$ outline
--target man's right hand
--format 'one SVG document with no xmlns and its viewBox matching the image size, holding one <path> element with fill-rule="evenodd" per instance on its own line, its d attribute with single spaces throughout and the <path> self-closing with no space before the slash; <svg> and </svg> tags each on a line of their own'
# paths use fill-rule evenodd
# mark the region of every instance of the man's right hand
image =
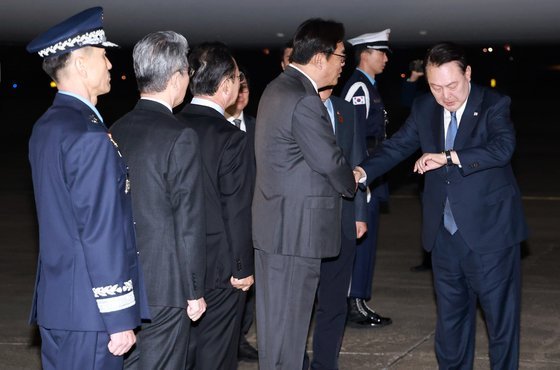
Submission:
<svg viewBox="0 0 560 370">
<path fill-rule="evenodd" d="M 121 356 L 128 352 L 133 345 L 134 345 L 136 341 L 136 337 L 133 330 L 128 330 L 121 332 L 115 333 L 110 335 L 110 340 L 108 344 L 108 349 L 113 355 L 117 356 Z"/>
<path fill-rule="evenodd" d="M 188 300 L 187 303 L 186 311 L 189 318 L 193 321 L 197 321 L 202 315 L 206 310 L 207 305 L 203 297 L 199 299 L 195 300 Z"/>
<path fill-rule="evenodd" d="M 357 189 L 359 184 L 361 183 L 365 183 L 367 180 L 367 175 L 364 170 L 360 166 L 356 166 L 353 170 L 353 173 L 356 184 L 356 189 Z"/>
</svg>

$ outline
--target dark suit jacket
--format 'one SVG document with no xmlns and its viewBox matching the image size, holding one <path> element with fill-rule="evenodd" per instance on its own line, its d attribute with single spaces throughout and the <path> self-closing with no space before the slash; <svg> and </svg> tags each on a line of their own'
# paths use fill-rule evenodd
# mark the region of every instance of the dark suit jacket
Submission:
<svg viewBox="0 0 560 370">
<path fill-rule="evenodd" d="M 254 273 L 254 261 L 251 240 L 251 215 L 250 211 L 252 182 L 247 138 L 246 134 L 227 121 L 224 116 L 211 108 L 190 103 L 176 116 L 184 123 L 198 134 L 203 165 L 204 198 L 206 210 L 207 246 L 207 270 L 206 289 L 221 288 L 231 288 L 230 277 L 244 278 Z"/>
<path fill-rule="evenodd" d="M 335 116 L 335 125 L 336 143 L 341 149 L 348 163 L 353 167 L 362 162 L 367 156 L 367 151 L 365 137 L 364 133 L 356 123 L 354 106 L 343 99 L 332 95 L 330 99 L 333 105 Z M 347 239 L 352 240 L 356 239 L 356 230 L 355 221 L 367 222 L 366 192 L 362 190 L 357 191 L 354 198 L 343 198 L 342 205 L 342 232 L 346 235 Z"/>
<path fill-rule="evenodd" d="M 432 249 L 441 223 L 445 200 L 449 198 L 454 217 L 463 238 L 473 250 L 484 252 L 509 247 L 527 238 L 527 228 L 522 207 L 520 192 L 512 171 L 510 161 L 515 148 L 515 133 L 510 118 L 510 99 L 492 90 L 472 84 L 466 107 L 460 122 L 454 146 L 462 166 L 443 167 L 426 173 L 423 197 L 423 245 L 428 251 Z M 409 117 L 401 129 L 388 140 L 362 164 L 368 175 L 368 182 L 387 171 L 420 147 L 423 153 L 435 153 L 444 151 L 444 133 L 443 110 L 430 93 L 416 99 Z"/>
<path fill-rule="evenodd" d="M 199 151 L 198 139 L 195 133 L 176 120 L 171 111 L 161 104 L 153 101 L 141 99 L 133 110 L 117 121 L 111 128 L 112 135 L 117 142 L 129 167 L 138 246 L 148 289 L 149 304 L 154 306 L 185 307 L 187 300 L 197 299 L 203 296 L 205 269 L 205 231 L 203 198 L 199 195 L 203 192 L 201 161 Z"/>
<path fill-rule="evenodd" d="M 39 257 L 33 306 L 30 320 L 50 329 L 77 331 L 98 331 L 114 333 L 139 327 L 141 318 L 149 318 L 146 296 L 135 243 L 130 194 L 127 189 L 127 169 L 116 148 L 111 142 L 107 130 L 95 112 L 77 98 L 60 93 L 55 96 L 53 104 L 34 126 L 29 145 L 29 152 L 39 227 Z"/>
<path fill-rule="evenodd" d="M 250 159 L 251 183 L 252 181 L 251 188 L 251 195 L 254 191 L 254 183 L 256 175 L 255 149 L 254 145 L 255 141 L 255 135 L 256 121 L 255 117 L 245 114 L 244 115 L 244 120 L 246 128 L 247 141 L 248 141 L 247 145 L 247 149 L 249 153 L 248 155 Z"/>
<path fill-rule="evenodd" d="M 336 143 L 327 111 L 312 84 L 301 72 L 289 66 L 286 71 L 269 84 L 262 95 L 258 109 L 255 142 L 257 173 L 253 206 L 253 239 L 255 248 L 269 253 L 317 258 L 334 257 L 340 250 L 341 196 L 353 197 L 355 185 L 351 169 Z"/>
</svg>

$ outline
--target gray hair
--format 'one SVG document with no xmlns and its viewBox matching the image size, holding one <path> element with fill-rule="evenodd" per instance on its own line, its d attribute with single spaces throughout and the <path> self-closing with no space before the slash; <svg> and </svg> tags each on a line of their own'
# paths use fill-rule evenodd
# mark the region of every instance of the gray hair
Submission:
<svg viewBox="0 0 560 370">
<path fill-rule="evenodd" d="M 146 93 L 163 92 L 167 87 L 167 83 L 175 72 L 188 73 L 188 69 L 189 65 L 187 57 L 189 50 L 188 42 L 184 36 L 173 31 L 160 31 L 149 34 L 140 40 L 135 46 L 133 52 L 134 69 L 136 77 L 138 88 L 141 93 Z"/>
</svg>

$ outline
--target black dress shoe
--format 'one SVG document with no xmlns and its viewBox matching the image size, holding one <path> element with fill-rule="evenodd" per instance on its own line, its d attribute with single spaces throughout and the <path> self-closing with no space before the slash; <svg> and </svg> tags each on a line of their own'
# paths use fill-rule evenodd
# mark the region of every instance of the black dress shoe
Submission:
<svg viewBox="0 0 560 370">
<path fill-rule="evenodd" d="M 258 361 L 258 353 L 257 349 L 256 349 L 248 343 L 243 343 L 245 344 L 240 345 L 238 349 L 238 360 L 251 362 L 255 362 Z"/>
<path fill-rule="evenodd" d="M 366 328 L 383 327 L 392 324 L 391 318 L 381 316 L 373 310 L 369 308 L 363 299 L 353 298 L 349 298 L 348 321 L 348 325 L 352 327 L 362 328 Z"/>
</svg>

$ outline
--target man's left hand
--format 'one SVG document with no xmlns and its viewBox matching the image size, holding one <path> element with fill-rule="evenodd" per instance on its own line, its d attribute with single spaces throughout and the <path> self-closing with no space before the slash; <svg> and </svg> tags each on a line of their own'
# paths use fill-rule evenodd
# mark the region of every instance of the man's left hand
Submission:
<svg viewBox="0 0 560 370">
<path fill-rule="evenodd" d="M 414 171 L 420 174 L 424 174 L 426 172 L 437 169 L 447 164 L 447 160 L 444 153 L 424 153 L 415 163 L 414 167 Z"/>
<path fill-rule="evenodd" d="M 248 291 L 251 286 L 254 282 L 253 274 L 249 276 L 241 279 L 237 279 L 232 276 L 230 280 L 231 283 L 234 288 L 243 290 L 244 291 Z"/>
</svg>

